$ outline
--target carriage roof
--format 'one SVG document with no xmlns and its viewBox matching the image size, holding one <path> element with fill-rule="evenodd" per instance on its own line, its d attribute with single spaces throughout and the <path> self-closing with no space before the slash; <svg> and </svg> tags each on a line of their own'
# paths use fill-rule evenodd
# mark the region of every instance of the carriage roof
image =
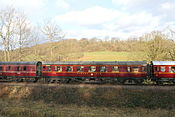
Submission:
<svg viewBox="0 0 175 117">
<path fill-rule="evenodd" d="M 37 65 L 35 64 L 39 63 L 39 60 L 38 62 L 0 62 L 0 65 Z"/>
<path fill-rule="evenodd" d="M 148 63 L 145 61 L 67 61 L 63 62 L 43 62 L 44 65 L 145 65 Z"/>
<path fill-rule="evenodd" d="M 153 65 L 175 65 L 175 61 L 152 61 Z"/>
</svg>

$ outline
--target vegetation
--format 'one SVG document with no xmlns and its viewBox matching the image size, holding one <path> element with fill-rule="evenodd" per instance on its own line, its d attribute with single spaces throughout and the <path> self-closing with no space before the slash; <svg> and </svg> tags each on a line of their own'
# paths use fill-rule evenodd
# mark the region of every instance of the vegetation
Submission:
<svg viewBox="0 0 175 117">
<path fill-rule="evenodd" d="M 88 61 L 86 60 L 93 61 L 140 61 L 144 60 L 145 56 L 144 58 L 144 53 L 142 52 L 123 52 L 107 51 L 99 51 L 95 52 L 85 52 L 83 57 L 77 60 L 82 61 Z"/>
<path fill-rule="evenodd" d="M 0 86 L 0 117 L 9 117 L 13 116 L 18 117 L 57 117 L 57 116 L 61 117 L 68 116 L 73 117 L 71 116 L 80 117 L 114 117 L 118 116 L 123 117 L 138 117 L 142 116 L 144 117 L 167 116 L 172 117 L 175 113 L 175 101 L 174 88 L 156 87 L 150 87 L 145 89 L 141 86 L 129 88 L 125 87 L 110 87 L 96 86 L 88 87 L 82 85 L 78 86 L 59 86 L 61 87 L 53 86 L 33 86 L 35 87 L 27 86 Z"/>
<path fill-rule="evenodd" d="M 94 107 L 84 106 L 78 105 L 80 106 L 74 105 L 61 105 L 50 103 L 51 104 L 43 103 L 41 100 L 40 102 L 26 101 L 25 102 L 5 99 L 0 99 L 0 104 L 3 106 L 0 106 L 0 116 L 3 117 L 160 117 L 165 116 L 170 117 L 174 116 L 175 112 L 175 110 L 171 110 L 171 111 L 164 109 L 155 109 L 135 108 L 116 108 L 112 107 L 108 108 L 104 107 Z"/>
<path fill-rule="evenodd" d="M 126 61 L 149 60 L 147 61 L 156 60 L 174 60 L 175 56 L 175 43 L 171 40 L 167 39 L 167 37 L 161 33 L 159 32 L 152 32 L 154 33 L 147 34 L 147 36 L 140 37 L 139 39 L 117 40 L 115 39 L 106 41 L 102 40 L 94 39 L 80 39 L 82 40 L 70 39 L 62 40 L 54 42 L 50 41 L 50 42 L 28 47 L 18 48 L 10 51 L 10 61 Z M 0 61 L 5 61 L 4 56 L 6 59 L 3 49 L 0 53 Z M 20 50 L 22 53 L 19 57 Z"/>
<path fill-rule="evenodd" d="M 21 12 L 14 8 L 0 9 L 0 61 L 136 61 L 149 60 L 147 61 L 156 60 L 175 60 L 175 30 L 167 29 L 170 33 L 168 34 L 158 31 L 154 31 L 143 35 L 137 38 L 129 38 L 125 40 L 113 37 L 113 38 L 106 40 L 95 38 L 89 39 L 83 38 L 79 40 L 75 39 L 65 39 L 65 34 L 57 24 L 49 20 L 43 27 L 35 27 L 31 25 L 29 20 L 24 13 Z M 80 117 L 135 117 L 144 117 L 167 116 L 171 117 L 175 115 L 175 89 L 162 89 L 154 87 L 148 89 L 138 88 L 132 89 L 121 87 L 116 88 L 102 87 L 63 87 L 37 86 L 33 87 L 23 86 L 8 86 L 0 85 L 0 117 L 55 117 L 60 116 L 73 117 L 71 116 Z"/>
</svg>

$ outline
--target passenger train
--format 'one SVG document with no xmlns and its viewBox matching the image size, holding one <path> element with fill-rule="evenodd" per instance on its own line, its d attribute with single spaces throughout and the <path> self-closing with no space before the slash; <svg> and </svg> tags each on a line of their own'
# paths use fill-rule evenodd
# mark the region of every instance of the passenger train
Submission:
<svg viewBox="0 0 175 117">
<path fill-rule="evenodd" d="M 145 61 L 81 61 L 51 62 L 43 62 L 37 61 L 39 62 L 0 62 L 0 82 L 4 81 L 21 82 L 25 81 L 26 82 L 34 82 L 57 83 L 103 83 L 126 84 L 143 84 L 145 83 L 143 82 L 148 80 L 157 84 L 170 83 L 175 84 L 175 61 L 153 61 L 149 62 Z"/>
</svg>

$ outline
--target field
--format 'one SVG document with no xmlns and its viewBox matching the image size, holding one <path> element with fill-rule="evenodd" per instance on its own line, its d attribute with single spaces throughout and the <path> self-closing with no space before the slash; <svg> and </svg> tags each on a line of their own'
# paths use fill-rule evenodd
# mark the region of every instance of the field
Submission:
<svg viewBox="0 0 175 117">
<path fill-rule="evenodd" d="M 81 61 L 137 61 L 146 60 L 146 59 L 143 52 L 119 52 L 105 51 L 101 51 L 99 52 L 85 52 L 83 57 L 78 60 Z"/>
<path fill-rule="evenodd" d="M 34 86 L 6 86 L 0 85 L 0 117 L 162 117 L 166 116 L 167 117 L 171 117 L 175 116 L 175 88 L 160 87 L 142 88 L 141 86 L 132 88 L 128 87 L 116 87 L 84 86 L 82 85 L 77 87 L 67 86 L 69 87 L 61 86 L 40 86 L 42 85 Z"/>
</svg>

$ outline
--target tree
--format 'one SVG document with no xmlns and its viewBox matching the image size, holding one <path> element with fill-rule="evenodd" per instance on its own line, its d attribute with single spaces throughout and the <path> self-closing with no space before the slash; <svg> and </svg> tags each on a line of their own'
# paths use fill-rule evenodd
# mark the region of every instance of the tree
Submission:
<svg viewBox="0 0 175 117">
<path fill-rule="evenodd" d="M 31 29 L 30 24 L 25 15 L 23 14 L 18 14 L 16 18 L 16 26 L 15 35 L 16 33 L 17 46 L 19 49 L 19 54 L 18 52 L 19 56 L 19 61 L 23 60 L 22 59 L 22 57 L 23 53 L 22 48 L 26 47 L 29 43 L 29 42 L 31 35 Z"/>
<path fill-rule="evenodd" d="M 28 25 L 27 19 L 23 13 L 17 12 L 17 10 L 12 7 L 8 7 L 5 9 L 0 11 L 0 41 L 2 44 L 2 46 L 4 54 L 4 61 L 10 61 L 11 59 L 11 54 L 14 49 L 19 48 L 20 48 L 19 54 L 20 57 L 22 52 L 21 50 L 23 46 L 24 47 L 26 40 L 27 39 L 28 39 L 30 32 L 29 23 Z M 21 61 L 21 56 L 20 59 Z"/>
<path fill-rule="evenodd" d="M 54 59 L 53 52 L 53 50 L 55 47 L 53 43 L 53 42 L 58 41 L 64 38 L 65 35 L 64 34 L 60 27 L 55 23 L 51 21 L 50 21 L 48 22 L 44 25 L 44 26 L 41 31 L 43 32 L 43 33 L 47 38 L 51 44 L 50 45 L 50 53 L 51 61 L 55 60 Z"/>
<path fill-rule="evenodd" d="M 166 60 L 167 58 L 167 56 L 169 48 L 169 44 L 170 40 L 168 40 L 166 36 L 160 32 L 151 32 L 153 33 L 146 34 L 144 37 L 145 41 L 147 41 L 146 45 L 145 46 L 145 54 L 147 55 L 147 59 L 151 61 L 154 60 Z"/>
<path fill-rule="evenodd" d="M 169 32 L 166 34 L 166 35 L 169 40 L 170 40 L 168 52 L 170 57 L 170 61 L 171 60 L 175 61 L 175 31 L 173 30 L 169 27 L 165 30 Z"/>
<path fill-rule="evenodd" d="M 4 10 L 1 10 L 0 13 L 0 36 L 4 52 L 4 61 L 10 61 L 10 50 L 14 49 L 13 48 L 13 44 L 12 46 L 14 39 L 13 41 L 15 30 L 15 26 L 14 28 L 16 20 L 15 17 L 16 12 L 14 8 L 8 8 Z"/>
</svg>

